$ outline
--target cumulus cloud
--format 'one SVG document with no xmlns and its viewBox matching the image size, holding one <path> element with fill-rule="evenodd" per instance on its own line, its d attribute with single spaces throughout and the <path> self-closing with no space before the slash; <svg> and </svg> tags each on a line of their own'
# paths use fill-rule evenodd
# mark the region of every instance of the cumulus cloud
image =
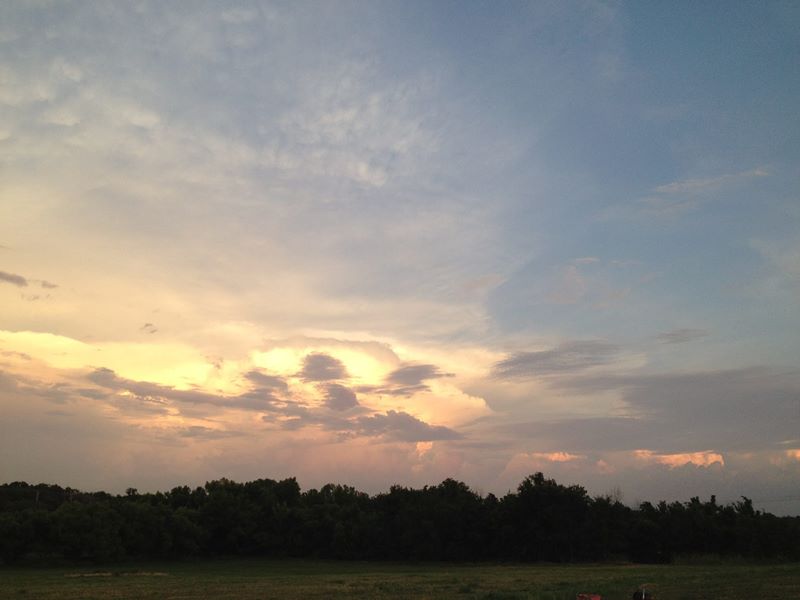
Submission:
<svg viewBox="0 0 800 600">
<path fill-rule="evenodd" d="M 347 379 L 348 375 L 347 371 L 343 363 L 334 357 L 323 353 L 311 353 L 304 358 L 303 367 L 297 375 L 304 381 L 309 382 L 323 382 Z"/>
<path fill-rule="evenodd" d="M 650 450 L 642 449 L 634 450 L 633 454 L 636 459 L 648 463 L 658 463 L 672 469 L 690 465 L 698 467 L 709 467 L 713 465 L 725 466 L 725 462 L 723 456 L 718 453 L 710 451 L 692 452 L 688 453 L 658 454 Z"/>
<path fill-rule="evenodd" d="M 15 274 L 2 271 L 0 271 L 0 282 L 4 282 L 20 287 L 28 287 L 28 282 L 26 278 L 20 275 Z"/>
<path fill-rule="evenodd" d="M 609 364 L 615 361 L 618 357 L 620 350 L 618 346 L 601 340 L 576 340 L 563 343 L 550 350 L 527 352 L 518 352 L 499 362 L 494 365 L 493 376 L 502 379 L 520 379 L 579 372 L 590 368 Z"/>
<path fill-rule="evenodd" d="M 326 405 L 333 410 L 340 411 L 344 411 L 355 407 L 359 405 L 356 395 L 351 389 L 340 384 L 332 383 L 325 386 Z"/>
</svg>

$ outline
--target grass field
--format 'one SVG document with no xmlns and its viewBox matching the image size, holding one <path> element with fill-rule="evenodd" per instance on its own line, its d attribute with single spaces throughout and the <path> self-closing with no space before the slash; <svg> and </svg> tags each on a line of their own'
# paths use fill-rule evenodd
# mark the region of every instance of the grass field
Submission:
<svg viewBox="0 0 800 600">
<path fill-rule="evenodd" d="M 0 568 L 0 596 L 3 600 L 21 598 L 71 600 L 158 598 L 180 600 L 211 599 L 276 600 L 344 598 L 382 599 L 387 598 L 513 600 L 574 600 L 578 592 L 600 593 L 606 600 L 628 600 L 639 584 L 646 583 L 659 600 L 800 600 L 800 564 L 768 565 L 672 565 L 668 566 L 624 565 L 497 565 L 397 564 L 311 561 L 220 560 L 177 563 L 153 563 L 99 568 Z"/>
</svg>

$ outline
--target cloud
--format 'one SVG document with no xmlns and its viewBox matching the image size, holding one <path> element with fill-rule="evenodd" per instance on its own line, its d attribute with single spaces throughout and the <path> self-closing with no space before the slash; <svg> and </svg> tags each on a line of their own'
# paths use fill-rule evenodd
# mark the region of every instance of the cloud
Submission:
<svg viewBox="0 0 800 600">
<path fill-rule="evenodd" d="M 399 368 L 390 373 L 386 378 L 387 383 L 397 384 L 407 386 L 416 386 L 426 380 L 445 377 L 451 377 L 453 374 L 443 373 L 435 365 L 429 364 L 419 364 L 415 365 L 407 365 Z"/>
<path fill-rule="evenodd" d="M 351 389 L 340 384 L 333 383 L 325 385 L 326 405 L 333 410 L 340 411 L 344 411 L 355 407 L 359 405 L 356 395 Z"/>
<path fill-rule="evenodd" d="M 443 440 L 457 440 L 463 438 L 460 433 L 448 427 L 431 425 L 404 411 L 389 410 L 384 413 L 378 412 L 372 414 L 352 417 L 343 417 L 338 414 L 332 414 L 327 410 L 321 410 L 302 406 L 296 407 L 291 416 L 278 422 L 283 429 L 293 431 L 315 426 L 320 427 L 322 430 L 337 434 L 344 439 L 356 437 L 380 437 L 388 441 L 409 442 L 419 442 Z M 274 421 L 271 417 L 264 415 L 261 420 L 270 423 Z M 333 408 L 329 404 L 326 408 Z"/>
<path fill-rule="evenodd" d="M 759 253 L 772 269 L 773 287 L 787 286 L 792 292 L 796 291 L 796 286 L 800 284 L 800 237 L 768 240 L 758 239 L 750 240 L 750 246 Z"/>
<path fill-rule="evenodd" d="M 348 378 L 347 370 L 341 361 L 327 354 L 321 353 L 313 353 L 308 355 L 304 358 L 302 370 L 296 375 L 306 382 L 322 382 L 346 379 Z"/>
<path fill-rule="evenodd" d="M 446 377 L 454 377 L 454 373 L 444 373 L 436 365 L 426 364 L 410 364 L 397 368 L 386 376 L 383 385 L 363 385 L 356 388 L 358 392 L 372 394 L 385 394 L 391 396 L 410 396 L 422 392 L 428 392 L 432 389 L 423 382 L 432 379 L 440 379 Z"/>
<path fill-rule="evenodd" d="M 633 450 L 633 454 L 636 459 L 648 463 L 655 463 L 667 466 L 668 468 L 672 469 L 688 465 L 692 465 L 698 467 L 709 467 L 713 465 L 725 466 L 725 462 L 723 456 L 718 453 L 710 451 L 706 451 L 686 453 L 664 454 L 658 454 L 650 450 L 643 449 Z"/>
<path fill-rule="evenodd" d="M 443 426 L 432 426 L 407 413 L 400 411 L 389 410 L 384 414 L 378 414 L 358 418 L 355 423 L 358 435 L 377 436 L 384 436 L 391 440 L 411 442 L 417 442 L 459 439 L 463 436 L 454 430 Z"/>
<path fill-rule="evenodd" d="M 117 376 L 115 372 L 106 368 L 98 368 L 88 375 L 88 379 L 99 386 L 119 392 L 126 392 L 134 396 L 137 401 L 154 402 L 158 403 L 173 402 L 197 405 L 207 405 L 229 409 L 238 409 L 258 411 L 273 411 L 280 410 L 278 404 L 282 401 L 272 394 L 270 390 L 262 389 L 257 389 L 233 396 L 218 395 L 196 390 L 182 390 L 149 382 L 135 381 Z"/>
<path fill-rule="evenodd" d="M 709 335 L 708 331 L 703 329 L 687 328 L 681 328 L 660 333 L 656 337 L 656 339 L 663 344 L 679 344 L 691 342 L 700 339 Z"/>
<path fill-rule="evenodd" d="M 430 391 L 430 387 L 423 382 L 428 380 L 455 376 L 451 373 L 444 373 L 437 366 L 430 364 L 410 364 L 398 368 L 387 375 L 384 381 L 384 385 L 376 386 L 359 386 L 358 391 L 366 393 L 383 394 L 395 396 L 411 396 L 420 392 Z"/>
<path fill-rule="evenodd" d="M 654 193 L 668 195 L 677 194 L 698 193 L 717 189 L 723 186 L 742 180 L 757 177 L 764 177 L 769 175 L 769 172 L 762 168 L 757 168 L 746 171 L 730 174 L 725 174 L 717 177 L 681 180 L 658 186 L 653 191 Z"/>
<path fill-rule="evenodd" d="M 29 354 L 21 352 L 14 351 L 0 350 L 0 356 L 6 356 L 10 357 L 17 358 L 28 361 L 32 360 L 32 358 Z"/>
<path fill-rule="evenodd" d="M 59 285 L 45 280 L 41 280 L 40 283 L 41 287 L 45 289 L 55 289 L 59 287 Z"/>
<path fill-rule="evenodd" d="M 195 425 L 181 428 L 175 428 L 174 433 L 184 438 L 203 439 L 214 440 L 240 436 L 243 435 L 241 432 L 235 431 L 218 429 Z"/>
<path fill-rule="evenodd" d="M 140 327 L 140 331 L 147 332 L 145 333 L 153 334 L 157 332 L 158 330 L 154 325 L 154 324 L 147 322 L 149 323 L 146 323 Z"/>
<path fill-rule="evenodd" d="M 640 213 L 658 217 L 673 217 L 698 208 L 704 201 L 703 196 L 732 185 L 746 181 L 750 179 L 769 176 L 769 172 L 761 168 L 757 168 L 746 171 L 707 178 L 689 179 L 676 181 L 658 186 L 652 190 L 651 194 L 639 201 Z"/>
<path fill-rule="evenodd" d="M 619 347 L 601 340 L 577 340 L 564 343 L 550 350 L 530 352 L 518 352 L 503 360 L 496 363 L 493 370 L 493 377 L 503 379 L 520 379 L 568 373 L 573 373 L 595 367 L 609 364 L 616 360 L 620 351 Z"/>
<path fill-rule="evenodd" d="M 716 452 L 768 450 L 797 437 L 797 416 L 800 409 L 800 373 L 789 371 L 779 371 L 762 366 L 736 369 L 697 372 L 635 375 L 579 375 L 552 380 L 551 386 L 563 392 L 593 396 L 609 392 L 619 393 L 624 406 L 622 416 L 571 419 L 509 426 L 519 433 L 546 438 L 571 450 L 603 449 L 632 450 L 647 448 L 660 453 L 673 454 L 711 450 Z"/>
<path fill-rule="evenodd" d="M 288 392 L 288 386 L 286 382 L 282 377 L 266 374 L 256 369 L 245 372 L 245 378 L 259 388 L 269 389 L 270 390 L 277 390 L 283 393 Z"/>
<path fill-rule="evenodd" d="M 28 282 L 26 278 L 22 276 L 15 274 L 0 271 L 0 281 L 8 283 L 20 287 L 24 287 L 28 286 Z"/>
<path fill-rule="evenodd" d="M 72 386 L 64 382 L 48 382 L 39 380 L 22 374 L 4 371 L 0 371 L 0 391 L 24 394 L 30 397 L 36 397 L 51 403 L 64 404 L 74 399 L 76 391 Z"/>
</svg>

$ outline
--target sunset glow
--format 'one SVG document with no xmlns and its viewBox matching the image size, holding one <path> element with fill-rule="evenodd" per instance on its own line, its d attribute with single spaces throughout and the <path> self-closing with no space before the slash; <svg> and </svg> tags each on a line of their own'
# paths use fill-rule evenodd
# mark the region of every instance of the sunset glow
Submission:
<svg viewBox="0 0 800 600">
<path fill-rule="evenodd" d="M 795 3 L 741 4 L 738 10 L 616 2 L 504 4 L 372 3 L 37 3 L 10 1 L 0 7 L 0 474 L 0 481 L 43 481 L 95 490 L 157 489 L 221 478 L 297 477 L 303 488 L 335 481 L 373 492 L 395 485 L 429 485 L 452 477 L 486 492 L 504 492 L 535 471 L 599 494 L 618 488 L 631 500 L 715 494 L 724 500 L 752 494 L 778 513 L 800 512 L 800 370 L 800 163 L 797 53 L 800 12 Z"/>
</svg>

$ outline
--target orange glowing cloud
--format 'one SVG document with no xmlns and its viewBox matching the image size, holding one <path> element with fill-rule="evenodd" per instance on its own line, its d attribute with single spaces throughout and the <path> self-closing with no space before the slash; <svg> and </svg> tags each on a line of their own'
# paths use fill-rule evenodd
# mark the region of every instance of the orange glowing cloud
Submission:
<svg viewBox="0 0 800 600">
<path fill-rule="evenodd" d="M 692 465 L 706 468 L 716 464 L 724 466 L 725 462 L 721 454 L 710 451 L 706 451 L 690 453 L 664 454 L 658 454 L 650 450 L 642 449 L 633 451 L 634 457 L 639 461 L 664 465 L 671 469 L 687 465 Z"/>
<path fill-rule="evenodd" d="M 557 463 L 569 462 L 584 458 L 586 456 L 573 454 L 565 452 L 552 452 L 550 453 L 531 453 L 527 456 L 537 460 L 542 460 L 550 462 L 559 462 Z"/>
<path fill-rule="evenodd" d="M 557 465 L 569 465 L 578 464 L 587 457 L 583 455 L 572 454 L 564 451 L 557 451 L 553 452 L 533 452 L 527 453 L 523 452 L 513 455 L 498 478 L 511 481 L 517 480 L 535 470 L 544 469 L 549 469 Z"/>
</svg>

